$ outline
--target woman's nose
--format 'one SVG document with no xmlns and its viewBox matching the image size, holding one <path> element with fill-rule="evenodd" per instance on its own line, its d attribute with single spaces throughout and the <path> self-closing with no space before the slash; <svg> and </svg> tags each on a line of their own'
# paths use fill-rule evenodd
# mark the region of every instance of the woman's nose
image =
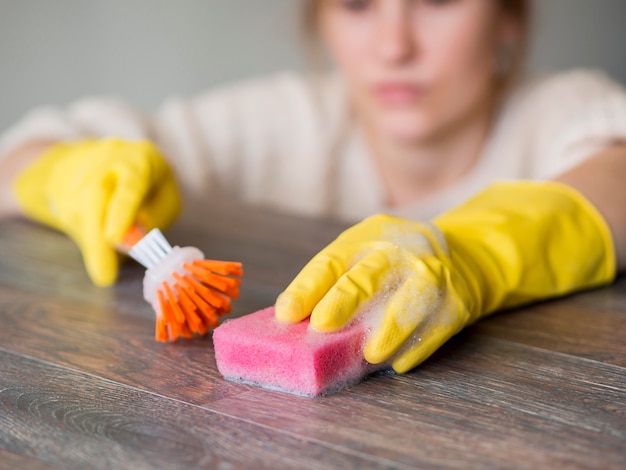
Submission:
<svg viewBox="0 0 626 470">
<path fill-rule="evenodd" d="M 413 58 L 417 51 L 417 44 L 411 26 L 411 12 L 404 8 L 390 9 L 384 17 L 380 19 L 378 35 L 376 39 L 376 47 L 379 57 L 386 62 L 393 63 L 403 63 Z"/>
</svg>

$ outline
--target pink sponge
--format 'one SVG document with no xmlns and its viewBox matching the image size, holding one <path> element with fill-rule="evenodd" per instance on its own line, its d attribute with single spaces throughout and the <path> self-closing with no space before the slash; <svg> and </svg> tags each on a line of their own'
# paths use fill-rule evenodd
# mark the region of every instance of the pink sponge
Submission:
<svg viewBox="0 0 626 470">
<path fill-rule="evenodd" d="M 359 382 L 369 373 L 380 367 L 370 365 L 363 358 L 363 344 L 366 332 L 365 328 L 357 322 L 338 332 L 332 333 L 321 333 L 308 329 L 308 320 L 295 324 L 282 323 L 274 317 L 274 307 L 270 307 L 224 323 L 213 331 L 213 339 L 218 370 L 226 379 L 255 384 L 267 388 L 280 390 L 301 395 L 312 396 L 331 393 Z"/>
</svg>

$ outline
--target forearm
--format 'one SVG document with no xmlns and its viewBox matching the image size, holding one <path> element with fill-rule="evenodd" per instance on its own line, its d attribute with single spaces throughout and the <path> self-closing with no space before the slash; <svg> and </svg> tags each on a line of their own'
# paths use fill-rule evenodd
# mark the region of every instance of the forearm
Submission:
<svg viewBox="0 0 626 470">
<path fill-rule="evenodd" d="M 626 144 L 617 144 L 595 155 L 571 170 L 554 179 L 572 187 L 582 193 L 588 200 L 592 202 L 605 219 L 612 233 L 616 253 L 618 270 L 622 271 L 626 269 L 626 213 L 624 209 L 626 205 Z"/>
<path fill-rule="evenodd" d="M 0 219 L 12 216 L 20 215 L 22 212 L 16 199 L 13 192 L 13 186 L 16 179 L 20 172 L 41 155 L 53 142 L 39 141 L 25 145 L 12 152 L 0 161 Z"/>
</svg>

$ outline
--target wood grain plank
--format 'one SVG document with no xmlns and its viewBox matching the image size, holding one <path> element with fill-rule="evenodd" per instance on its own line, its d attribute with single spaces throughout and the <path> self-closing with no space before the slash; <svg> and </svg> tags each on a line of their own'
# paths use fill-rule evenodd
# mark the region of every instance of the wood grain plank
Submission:
<svg viewBox="0 0 626 470">
<path fill-rule="evenodd" d="M 272 285 L 283 289 L 307 262 L 315 254 L 334 239 L 347 227 L 346 223 L 328 219 L 323 220 L 248 207 L 237 206 L 221 203 L 208 206 L 194 201 L 190 203 L 181 221 L 168 232 L 168 236 L 178 244 L 196 246 L 202 250 L 206 256 L 224 259 L 237 259 L 244 263 L 246 278 Z"/>
<path fill-rule="evenodd" d="M 5 348 L 89 373 L 271 428 L 281 429 L 294 435 L 360 451 L 364 454 L 412 465 L 440 465 L 461 466 L 465 463 L 484 465 L 525 458 L 536 465 L 587 464 L 601 462 L 609 467 L 625 456 L 626 369 L 530 347 L 468 332 L 459 336 L 422 367 L 409 375 L 375 377 L 352 389 L 335 396 L 312 400 L 223 381 L 215 367 L 211 341 L 194 341 L 171 345 L 155 345 L 152 337 L 138 332 L 142 319 L 132 317 L 127 322 L 115 311 L 94 309 L 87 314 L 71 301 L 59 301 L 44 307 L 36 297 L 32 298 L 35 308 L 25 310 L 23 298 L 16 301 L 17 293 L 0 290 L 3 299 L 13 299 L 18 308 L 5 304 L 1 310 L 8 326 L 0 333 L 0 342 Z M 33 332 L 27 328 L 38 320 L 42 323 Z M 415 436 L 420 436 L 421 446 L 415 444 Z"/>
<path fill-rule="evenodd" d="M 353 465 L 356 455 L 363 465 L 407 465 L 411 467 L 528 467 L 619 468 L 626 459 L 626 410 L 623 323 L 626 312 L 626 284 L 621 280 L 611 287 L 489 318 L 453 339 L 428 362 L 407 376 L 377 376 L 336 396 L 308 399 L 223 381 L 216 370 L 211 339 L 186 341 L 165 345 L 153 342 L 153 312 L 141 298 L 142 268 L 129 262 L 122 267 L 120 283 L 110 289 L 95 288 L 85 276 L 78 251 L 64 235 L 19 220 L 0 224 L 0 347 L 6 352 L 0 368 L 15 368 L 6 397 L 11 397 L 7 409 L 20 418 L 19 449 L 27 449 L 49 425 L 16 409 L 14 396 L 24 396 L 31 409 L 59 410 L 55 416 L 68 416 L 85 406 L 92 418 L 85 429 L 54 422 L 55 438 L 41 438 L 54 449 L 79 434 L 86 443 L 72 463 L 108 450 L 117 453 L 110 440 L 100 444 L 93 429 L 107 424 L 118 409 L 111 406 L 117 396 L 124 411 L 141 423 L 148 410 L 171 409 L 172 402 L 183 408 L 181 420 L 197 425 L 188 410 L 201 409 L 202 420 L 218 419 L 220 432 L 234 431 L 243 442 L 250 435 L 259 446 L 266 437 L 276 446 L 296 453 L 310 443 L 349 456 L 339 463 Z M 197 246 L 220 259 L 241 259 L 247 267 L 241 298 L 235 304 L 235 316 L 265 307 L 308 259 L 342 230 L 341 225 L 256 211 L 210 210 L 205 218 L 196 218 L 172 229 L 172 241 Z M 101 388 L 106 392 L 104 401 L 94 401 L 108 411 L 100 416 L 85 397 L 73 402 L 71 381 L 63 385 L 58 377 L 71 377 L 89 400 Z M 139 466 L 151 462 L 152 445 L 137 441 Z M 161 431 L 168 446 L 187 447 L 169 434 L 169 429 Z M 30 453 L 6 451 L 10 458 L 29 458 Z M 134 399 L 147 404 L 136 413 L 131 404 Z M 14 438 L 13 429 L 1 426 L 0 433 Z M 4 387 L 5 374 L 0 374 L 0 390 Z M 218 439 L 232 446 L 229 436 Z M 47 372 L 55 377 L 50 388 Z M 241 433 L 235 423 L 244 423 Z"/>
<path fill-rule="evenodd" d="M 618 276 L 612 284 L 606 287 L 593 290 L 590 290 L 579 293 L 572 297 L 577 304 L 587 306 L 594 311 L 600 310 L 616 312 L 622 315 L 626 315 L 626 273 Z"/>
<path fill-rule="evenodd" d="M 317 468 L 388 468 L 394 466 L 392 462 L 360 455 L 356 452 L 293 436 L 281 430 L 269 428 L 141 391 L 81 373 L 0 351 L 0 404 L 4 423 L 0 430 L 0 443 L 4 451 L 25 459 L 38 459 L 44 464 L 66 468 L 132 468 L 136 469 L 173 468 Z"/>
<path fill-rule="evenodd" d="M 123 313 L 154 319 L 154 313 L 142 296 L 142 281 L 145 270 L 136 263 L 130 261 L 122 265 L 118 282 L 114 286 L 107 288 L 100 288 L 93 285 L 86 275 L 80 255 L 74 244 L 61 233 L 22 220 L 12 220 L 0 224 L 0 285 L 8 289 L 26 292 L 25 299 L 30 295 L 44 295 L 49 302 L 65 299 L 77 301 L 85 305 L 116 310 Z M 286 282 L 284 279 L 271 282 L 271 276 L 263 275 L 258 279 L 246 274 L 243 280 L 240 298 L 233 303 L 234 316 L 245 314 L 272 304 L 280 291 L 277 285 Z"/>
<path fill-rule="evenodd" d="M 545 468 L 622 468 L 626 458 L 626 371 L 622 368 L 549 352 L 478 335 L 463 334 L 451 342 L 425 364 L 407 375 L 376 376 L 340 394 L 315 400 L 294 401 L 262 390 L 256 390 L 211 404 L 211 408 L 236 416 L 255 416 L 255 421 L 271 426 L 279 426 L 296 434 L 319 438 L 326 437 L 339 445 L 357 449 L 364 453 L 395 460 L 411 465 L 468 468 L 502 467 Z"/>
<path fill-rule="evenodd" d="M 483 334 L 563 353 L 579 356 L 607 363 L 626 367 L 626 339 L 615 332 L 626 331 L 626 277 L 622 277 L 612 286 L 554 301 L 515 311 L 498 313 L 480 322 L 475 326 L 475 330 Z"/>
<path fill-rule="evenodd" d="M 52 363 L 77 369 L 95 375 L 167 395 L 169 390 L 186 390 L 201 401 L 207 402 L 241 390 L 223 381 L 216 372 L 214 354 L 209 338 L 199 338 L 167 344 L 157 343 L 154 339 L 154 325 L 153 314 L 148 312 L 145 316 L 127 314 L 119 310 L 66 299 L 59 299 L 49 303 L 46 296 L 21 291 L 0 286 L 0 314 L 4 327 L 0 329 L 0 346 L 7 350 L 48 361 Z"/>
<path fill-rule="evenodd" d="M 251 308 L 245 306 L 241 311 L 246 313 L 269 305 L 312 256 L 336 236 L 343 226 L 336 224 L 321 224 L 313 219 L 301 218 L 293 219 L 277 213 L 259 213 L 255 211 L 223 211 L 217 214 L 215 209 L 206 217 L 199 217 L 176 225 L 167 233 L 173 244 L 197 246 L 208 258 L 240 260 L 244 266 L 244 289 L 249 286 L 254 293 L 261 292 L 260 286 L 273 288 L 271 297 L 265 296 Z M 74 243 L 61 233 L 23 220 L 4 220 L 0 225 L 0 284 L 60 298 L 79 300 L 98 305 L 106 305 L 132 312 L 145 309 L 141 294 L 144 269 L 132 260 L 122 265 L 118 283 L 110 288 L 97 288 L 87 277 L 80 254 Z"/>
<path fill-rule="evenodd" d="M 57 465 L 48 464 L 35 458 L 14 453 L 0 447 L 0 468 L 7 469 L 17 469 L 40 470 L 47 470 L 60 469 L 61 467 Z"/>
</svg>

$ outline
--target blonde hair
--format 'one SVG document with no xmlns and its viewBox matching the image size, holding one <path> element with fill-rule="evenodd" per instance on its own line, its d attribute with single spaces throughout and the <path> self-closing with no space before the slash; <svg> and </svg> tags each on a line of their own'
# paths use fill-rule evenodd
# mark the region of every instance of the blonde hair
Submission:
<svg viewBox="0 0 626 470">
<path fill-rule="evenodd" d="M 502 45 L 502 49 L 498 54 L 498 60 L 506 63 L 501 64 L 502 70 L 497 78 L 503 88 L 507 88 L 514 81 L 521 76 L 525 68 L 531 26 L 532 8 L 532 0 L 493 0 L 498 2 L 504 13 L 510 16 L 519 25 L 519 41 L 514 45 Z M 304 0 L 301 9 L 301 23 L 300 27 L 302 39 L 306 53 L 315 68 L 319 68 L 321 61 L 321 48 L 319 32 L 319 22 L 322 6 L 325 0 Z"/>
<path fill-rule="evenodd" d="M 504 59 L 509 62 L 505 66 L 503 74 L 500 78 L 502 88 L 506 89 L 513 83 L 523 75 L 526 65 L 530 39 L 532 18 L 532 0 L 497 0 L 506 15 L 513 19 L 517 23 L 519 30 L 519 38 L 516 44 L 512 45 L 502 45 L 510 50 L 502 52 L 509 55 Z"/>
</svg>

